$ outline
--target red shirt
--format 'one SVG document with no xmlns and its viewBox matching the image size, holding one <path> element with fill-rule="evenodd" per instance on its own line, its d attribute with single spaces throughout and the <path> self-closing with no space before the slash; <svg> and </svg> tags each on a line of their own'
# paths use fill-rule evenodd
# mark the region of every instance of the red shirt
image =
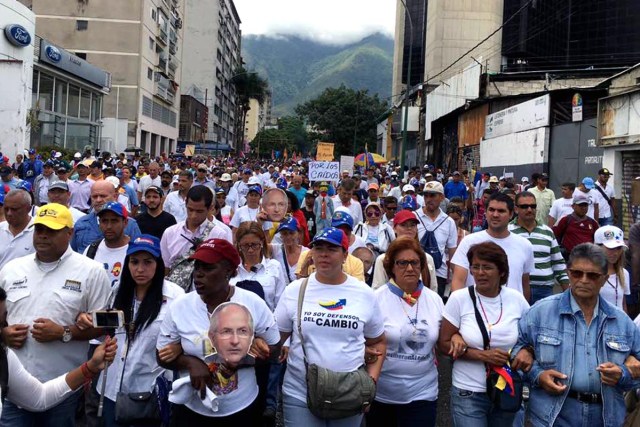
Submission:
<svg viewBox="0 0 640 427">
<path fill-rule="evenodd" d="M 563 217 L 553 228 L 554 233 L 560 246 L 564 247 L 569 252 L 577 245 L 583 243 L 593 243 L 595 231 L 599 226 L 595 220 L 587 216 L 582 219 L 573 214 Z"/>
</svg>

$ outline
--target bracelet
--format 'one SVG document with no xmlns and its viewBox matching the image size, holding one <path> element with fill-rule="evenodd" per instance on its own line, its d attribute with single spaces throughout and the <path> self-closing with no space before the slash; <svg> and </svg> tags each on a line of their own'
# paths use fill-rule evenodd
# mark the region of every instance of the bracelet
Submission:
<svg viewBox="0 0 640 427">
<path fill-rule="evenodd" d="M 88 366 L 88 362 L 84 362 L 81 366 L 81 372 L 85 379 L 90 380 L 94 378 L 98 373 L 94 373 Z"/>
</svg>

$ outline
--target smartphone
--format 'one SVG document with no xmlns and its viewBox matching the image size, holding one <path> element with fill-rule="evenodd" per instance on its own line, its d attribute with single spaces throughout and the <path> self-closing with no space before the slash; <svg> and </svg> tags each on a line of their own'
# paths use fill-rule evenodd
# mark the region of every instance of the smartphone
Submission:
<svg viewBox="0 0 640 427">
<path fill-rule="evenodd" d="M 120 310 L 111 310 L 107 311 L 101 310 L 103 311 L 96 311 L 92 313 L 93 326 L 97 328 L 107 328 L 116 329 L 122 327 L 124 324 L 124 312 Z"/>
</svg>

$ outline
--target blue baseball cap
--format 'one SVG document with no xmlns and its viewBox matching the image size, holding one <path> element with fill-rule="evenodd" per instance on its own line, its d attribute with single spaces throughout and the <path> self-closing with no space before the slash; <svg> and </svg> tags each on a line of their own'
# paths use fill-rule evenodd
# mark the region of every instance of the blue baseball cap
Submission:
<svg viewBox="0 0 640 427">
<path fill-rule="evenodd" d="M 415 199 L 411 196 L 407 195 L 402 198 L 400 203 L 401 209 L 407 209 L 413 211 L 417 210 L 417 203 Z"/>
<path fill-rule="evenodd" d="M 262 195 L 262 189 L 260 185 L 252 185 L 248 187 L 248 189 L 247 194 L 251 192 L 256 192 L 260 195 Z"/>
<path fill-rule="evenodd" d="M 128 256 L 135 253 L 144 251 L 148 252 L 156 258 L 160 258 L 161 254 L 160 240 L 156 237 L 148 234 L 143 234 L 135 239 L 129 243 L 126 255 Z"/>
<path fill-rule="evenodd" d="M 594 188 L 595 184 L 594 180 L 590 177 L 585 177 L 582 181 L 582 183 L 588 191 Z"/>
<path fill-rule="evenodd" d="M 316 243 L 321 242 L 325 242 L 329 243 L 333 245 L 342 247 L 346 251 L 348 251 L 349 243 L 345 233 L 341 230 L 333 227 L 329 227 L 324 229 L 321 233 L 316 236 L 311 243 L 312 248 Z"/>
<path fill-rule="evenodd" d="M 252 174 L 252 170 L 249 168 L 245 168 L 247 169 L 244 169 L 243 173 L 246 174 Z"/>
<path fill-rule="evenodd" d="M 28 181 L 24 180 L 26 181 L 22 181 L 17 187 L 17 189 L 21 189 L 27 191 L 27 192 L 31 192 L 32 190 L 32 184 Z"/>
<path fill-rule="evenodd" d="M 214 189 L 214 193 L 217 194 L 226 194 L 225 190 L 223 188 L 219 187 L 218 187 Z"/>
<path fill-rule="evenodd" d="M 116 202 L 109 202 L 104 205 L 102 209 L 96 214 L 99 216 L 105 212 L 109 211 L 114 213 L 119 216 L 126 219 L 128 218 L 128 213 L 126 207 L 120 203 Z"/>
<path fill-rule="evenodd" d="M 293 217 L 286 217 L 280 224 L 277 230 L 277 232 L 281 232 L 282 230 L 297 231 L 298 231 L 298 221 Z"/>
<path fill-rule="evenodd" d="M 340 210 L 334 212 L 331 223 L 331 226 L 336 228 L 346 224 L 351 229 L 353 229 L 354 223 L 352 216 L 348 213 Z"/>
<path fill-rule="evenodd" d="M 33 155 L 36 154 L 36 150 L 35 149 L 31 149 L 28 151 L 29 155 Z"/>
</svg>

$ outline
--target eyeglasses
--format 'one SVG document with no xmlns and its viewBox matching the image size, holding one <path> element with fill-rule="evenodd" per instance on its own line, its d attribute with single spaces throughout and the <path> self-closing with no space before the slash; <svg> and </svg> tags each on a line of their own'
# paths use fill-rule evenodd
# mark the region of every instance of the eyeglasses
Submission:
<svg viewBox="0 0 640 427">
<path fill-rule="evenodd" d="M 395 260 L 395 265 L 401 268 L 406 269 L 410 265 L 413 269 L 417 269 L 420 265 L 420 260 Z"/>
<path fill-rule="evenodd" d="M 370 209 L 372 210 L 367 211 L 366 215 L 368 216 L 366 217 L 377 217 L 381 216 L 381 212 L 375 209 Z"/>
<path fill-rule="evenodd" d="M 474 264 L 470 266 L 471 271 L 475 272 L 479 272 L 483 271 L 487 273 L 491 273 L 495 271 L 497 269 L 496 266 L 490 265 L 482 265 Z"/>
<path fill-rule="evenodd" d="M 248 244 L 244 244 L 240 245 L 240 249 L 244 251 L 253 250 L 257 250 L 262 248 L 262 243 L 250 243 Z"/>
<path fill-rule="evenodd" d="M 248 339 L 252 336 L 251 330 L 247 328 L 242 328 L 235 331 L 233 329 L 225 328 L 218 332 L 217 335 L 220 339 L 226 340 L 231 339 L 234 335 L 240 338 Z"/>
<path fill-rule="evenodd" d="M 580 280 L 584 278 L 585 275 L 589 281 L 596 281 L 602 277 L 602 273 L 594 272 L 590 271 L 586 271 L 574 269 L 568 269 L 569 274 L 572 278 L 576 280 Z"/>
<path fill-rule="evenodd" d="M 525 210 L 529 209 L 536 210 L 537 206 L 537 204 L 522 204 L 518 205 L 518 208 Z"/>
</svg>

